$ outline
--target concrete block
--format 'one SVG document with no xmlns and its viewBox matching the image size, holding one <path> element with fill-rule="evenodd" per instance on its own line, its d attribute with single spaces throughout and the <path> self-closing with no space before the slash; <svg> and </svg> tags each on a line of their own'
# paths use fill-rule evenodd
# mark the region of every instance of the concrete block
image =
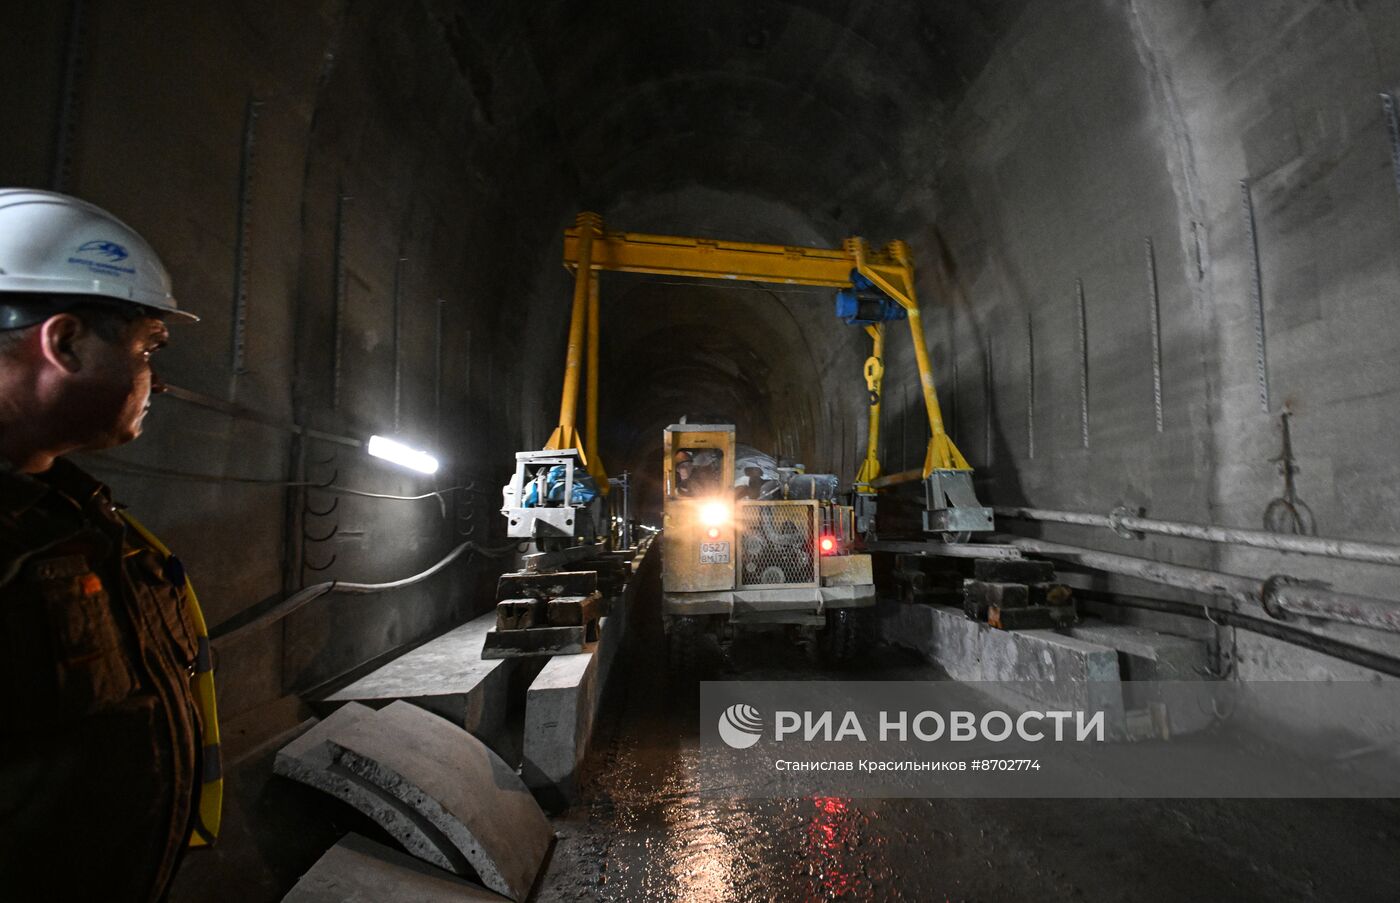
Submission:
<svg viewBox="0 0 1400 903">
<path fill-rule="evenodd" d="M 595 715 L 597 707 L 601 702 L 601 692 L 607 685 L 612 665 L 625 641 L 628 621 L 628 612 L 625 606 L 618 606 L 617 612 L 601 619 L 599 624 L 602 635 L 594 653 L 598 659 L 599 699 L 595 701 Z"/>
<path fill-rule="evenodd" d="M 1109 713 L 1109 731 L 1116 736 L 1133 735 L 1133 721 L 1153 720 L 1153 731 L 1164 716 L 1170 734 L 1190 733 L 1210 726 L 1211 710 L 1200 702 L 1199 682 L 1209 658 L 1202 640 L 1162 633 L 1143 627 L 1103 623 L 1073 627 L 1068 634 L 1049 630 L 1001 630 L 968 619 L 952 607 L 883 603 L 880 608 L 882 635 L 887 642 L 915 650 L 957 680 L 990 682 L 982 688 L 1012 705 L 1063 708 L 1102 708 Z"/>
<path fill-rule="evenodd" d="M 925 573 L 918 571 L 894 570 L 892 575 L 896 582 L 906 585 L 914 592 L 926 592 L 930 587 L 928 577 Z"/>
<path fill-rule="evenodd" d="M 502 631 L 530 629 L 545 622 L 541 615 L 544 603 L 536 599 L 507 599 L 496 603 L 496 629 Z"/>
<path fill-rule="evenodd" d="M 464 901 L 501 901 L 507 899 L 474 883 L 428 865 L 410 856 L 352 833 L 345 836 L 311 867 L 283 899 L 283 903 L 368 903 L 372 901 L 411 900 L 417 903 L 460 903 Z"/>
<path fill-rule="evenodd" d="M 874 582 L 871 558 L 868 554 L 853 554 L 851 555 L 821 556 L 819 560 L 821 582 L 823 586 L 868 585 Z"/>
<path fill-rule="evenodd" d="M 489 612 L 403 655 L 328 697 L 331 702 L 358 702 L 379 708 L 399 699 L 418 705 L 462 727 L 492 746 L 498 746 L 504 732 L 504 719 L 509 707 L 509 678 L 517 663 L 506 660 L 486 660 L 481 655 L 486 633 L 495 625 L 496 613 Z"/>
<path fill-rule="evenodd" d="M 577 769 L 587 753 L 595 719 L 615 661 L 627 639 L 631 609 L 643 579 L 642 568 L 653 569 L 656 557 L 650 550 L 634 562 L 634 578 L 627 583 L 625 591 L 612 599 L 608 614 L 599 620 L 600 637 L 596 646 L 588 653 L 556 656 L 539 673 L 527 692 L 522 774 L 529 786 L 550 806 L 560 805 L 572 798 L 577 788 Z"/>
<path fill-rule="evenodd" d="M 1072 595 L 1068 587 L 1055 583 L 1024 584 L 976 580 L 966 580 L 963 591 L 963 610 L 968 617 L 1007 629 L 1046 628 L 1074 623 L 1075 612 L 1071 603 Z"/>
<path fill-rule="evenodd" d="M 1145 627 L 1100 623 L 1079 624 L 1071 630 L 1072 636 L 1115 649 L 1120 653 L 1120 668 L 1125 679 L 1139 681 L 1196 681 L 1201 679 L 1209 661 L 1206 645 L 1200 640 L 1162 633 Z"/>
<path fill-rule="evenodd" d="M 1030 601 L 1029 589 L 1026 585 L 1018 583 L 1007 583 L 978 580 L 967 580 L 964 585 L 964 613 L 970 618 L 980 621 L 985 621 L 991 608 L 1014 608 L 1028 606 Z"/>
<path fill-rule="evenodd" d="M 929 661 L 940 666 L 951 678 L 959 680 L 980 680 L 981 634 L 986 626 L 968 619 L 957 609 L 915 603 L 911 604 L 881 605 L 881 630 L 885 641 L 916 651 Z"/>
<path fill-rule="evenodd" d="M 1036 606 L 1016 607 L 1003 609 L 997 606 L 990 606 L 987 612 L 987 622 L 990 626 L 1006 630 L 1041 629 L 1053 629 L 1056 625 L 1056 619 L 1051 608 L 1047 606 Z"/>
<path fill-rule="evenodd" d="M 518 775 L 501 759 L 463 729 L 402 700 L 331 734 L 327 739 L 334 763 L 390 797 L 402 802 L 426 820 L 462 854 L 486 886 L 515 900 L 526 898 L 553 842 L 553 829 Z"/>
<path fill-rule="evenodd" d="M 546 622 L 553 626 L 580 626 L 600 616 L 603 607 L 601 594 L 596 592 L 585 596 L 572 596 L 554 597 L 546 602 Z"/>
<path fill-rule="evenodd" d="M 1055 682 L 1118 681 L 1120 677 L 1117 653 L 1112 648 L 1046 630 L 1006 631 L 987 628 L 983 635 L 983 680 Z"/>
<path fill-rule="evenodd" d="M 548 804 L 557 805 L 572 797 L 576 789 L 576 770 L 586 753 L 592 730 L 599 692 L 597 652 L 581 654 L 556 656 L 542 670 L 527 692 L 522 774 L 528 785 L 542 794 Z"/>
<path fill-rule="evenodd" d="M 328 739 L 374 717 L 374 710 L 352 701 L 338 709 L 278 752 L 274 760 L 274 773 L 311 786 L 346 802 L 378 824 L 407 850 L 423 861 L 458 874 L 469 874 L 471 870 L 466 858 L 441 836 L 430 822 L 401 801 L 384 793 L 336 765 Z"/>
<path fill-rule="evenodd" d="M 1072 631 L 1073 636 L 1113 648 L 1118 652 L 1120 670 L 1124 678 L 1124 705 L 1129 710 L 1150 710 L 1158 706 L 1164 711 L 1168 730 L 1176 735 L 1205 729 L 1213 722 L 1213 713 L 1209 705 L 1202 705 L 1194 688 L 1179 682 L 1193 684 L 1208 679 L 1209 654 L 1204 641 L 1158 632 L 1148 627 L 1100 623 L 1076 626 Z"/>
<path fill-rule="evenodd" d="M 1106 710 L 1110 733 L 1119 733 L 1123 722 L 1123 702 L 1117 654 L 1113 649 L 1048 630 L 1004 631 L 978 624 L 983 630 L 981 680 L 998 682 L 997 689 L 1007 694 L 1003 698 L 1012 703 L 1017 696 L 1034 707 L 1068 710 Z"/>
<path fill-rule="evenodd" d="M 959 609 L 917 604 L 885 608 L 881 628 L 886 640 L 915 650 L 957 680 L 1003 683 L 1003 688 L 988 687 L 989 692 L 1002 689 L 1015 694 L 1017 702 L 1065 708 L 1085 707 L 1090 704 L 1107 706 L 1115 717 L 1122 711 L 1117 652 L 1113 649 L 1046 630 L 1005 631 L 968 619 Z"/>
<path fill-rule="evenodd" d="M 630 602 L 635 593 L 629 592 L 600 623 L 601 636 L 598 644 L 591 653 L 553 657 L 527 690 L 522 772 L 527 784 L 551 807 L 561 805 L 574 797 L 577 789 L 577 770 L 587 753 L 599 707 L 615 660 L 626 638 Z"/>
</svg>

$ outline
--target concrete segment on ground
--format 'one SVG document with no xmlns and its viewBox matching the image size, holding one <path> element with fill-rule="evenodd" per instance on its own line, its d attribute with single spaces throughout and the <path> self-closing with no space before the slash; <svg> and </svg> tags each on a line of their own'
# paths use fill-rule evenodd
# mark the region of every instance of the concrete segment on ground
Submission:
<svg viewBox="0 0 1400 903">
<path fill-rule="evenodd" d="M 990 691 L 1012 691 L 1004 684 L 1016 683 L 1021 698 L 1005 698 L 1009 703 L 1069 708 L 1108 707 L 1116 713 L 1121 710 L 1121 695 L 1116 688 L 1119 674 L 1115 650 L 1046 630 L 1004 631 L 970 619 L 959 609 L 917 603 L 885 606 L 882 628 L 886 641 L 914 649 L 958 680 L 996 682 L 987 686 Z"/>
<path fill-rule="evenodd" d="M 416 903 L 461 903 L 465 901 L 500 901 L 504 898 L 476 884 L 436 868 L 403 853 L 352 833 L 345 836 L 312 866 L 283 899 L 283 903 L 375 903 L 379 901 L 410 900 Z"/>
<path fill-rule="evenodd" d="M 1009 693 L 1014 683 L 1016 696 L 1006 695 L 1005 702 L 1067 708 L 1105 708 L 1113 724 L 1127 724 L 1127 712 L 1164 704 L 1171 731 L 1181 733 L 1202 729 L 1210 723 L 1211 714 L 1180 703 L 1180 699 L 1165 699 L 1147 682 L 1204 680 L 1207 655 L 1201 641 L 1131 626 L 1101 623 L 1071 628 L 1066 633 L 1049 630 L 1001 630 L 966 617 L 965 613 L 955 608 L 915 603 L 882 605 L 882 629 L 886 641 L 915 650 L 958 680 L 994 682 L 987 689 Z"/>
<path fill-rule="evenodd" d="M 1124 679 L 1138 681 L 1200 680 L 1209 662 L 1204 643 L 1196 639 L 1161 633 L 1141 626 L 1094 622 L 1077 625 L 1070 631 L 1074 637 L 1113 648 L 1120 653 L 1120 668 Z"/>
<path fill-rule="evenodd" d="M 596 652 L 553 657 L 529 688 L 527 698 L 522 774 L 528 785 L 540 793 L 547 803 L 558 803 L 572 797 L 576 789 L 575 772 L 588 747 L 599 693 L 598 657 Z M 609 622 L 605 626 L 604 639 L 609 635 Z"/>
<path fill-rule="evenodd" d="M 480 657 L 486 632 L 495 625 L 496 613 L 492 611 L 444 634 L 401 656 L 328 697 L 329 702 L 359 702 L 378 707 L 399 699 L 414 703 L 464 728 L 489 744 L 497 745 L 508 708 L 508 688 L 511 672 L 516 663 L 506 659 L 487 660 Z"/>
<path fill-rule="evenodd" d="M 407 805 L 440 832 L 463 855 L 487 887 L 518 900 L 526 898 L 553 842 L 553 829 L 518 775 L 498 756 L 464 730 L 410 703 L 399 701 L 328 736 L 332 762 Z"/>
<path fill-rule="evenodd" d="M 327 740 L 362 722 L 372 719 L 375 711 L 352 701 L 338 709 L 279 751 L 274 759 L 274 772 L 320 790 L 345 801 L 378 824 L 413 855 L 431 864 L 458 874 L 471 873 L 466 858 L 450 844 L 433 825 L 401 801 L 389 796 L 336 764 Z"/>
<path fill-rule="evenodd" d="M 1214 713 L 1195 705 L 1184 704 L 1184 699 L 1160 699 L 1163 688 L 1144 682 L 1179 681 L 1198 681 L 1209 678 L 1209 656 L 1205 643 L 1197 639 L 1161 633 L 1142 626 L 1094 622 L 1074 626 L 1072 636 L 1113 648 L 1119 653 L 1119 666 L 1124 682 L 1124 705 L 1129 709 L 1145 709 L 1154 703 L 1166 705 L 1169 729 L 1176 734 L 1202 730 L 1213 722 Z"/>
<path fill-rule="evenodd" d="M 611 668 L 625 635 L 627 605 L 622 605 L 602 621 L 600 642 L 593 652 L 554 657 L 538 675 L 527 692 L 522 774 L 529 786 L 549 804 L 556 804 L 572 799 L 577 789 L 576 772 L 587 753 L 596 716 Z"/>
<path fill-rule="evenodd" d="M 609 615 L 600 620 L 600 640 L 594 650 L 586 653 L 556 656 L 541 671 L 527 692 L 522 774 L 529 786 L 548 804 L 558 804 L 572 798 L 576 790 L 576 772 L 587 752 L 598 709 L 614 661 L 626 637 L 631 608 L 641 582 L 642 568 L 654 563 L 647 552 L 634 562 L 634 570 L 622 594 L 614 598 Z"/>
</svg>

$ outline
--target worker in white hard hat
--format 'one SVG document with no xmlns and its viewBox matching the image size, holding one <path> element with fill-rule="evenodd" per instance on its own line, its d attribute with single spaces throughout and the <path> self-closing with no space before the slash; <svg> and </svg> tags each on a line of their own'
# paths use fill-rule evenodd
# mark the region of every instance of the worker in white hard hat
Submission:
<svg viewBox="0 0 1400 903">
<path fill-rule="evenodd" d="M 168 339 L 167 320 L 197 318 L 179 309 L 160 259 L 142 238 L 109 213 L 77 199 L 43 191 L 0 189 L 0 681 L 6 689 L 6 713 L 0 721 L 0 898 L 13 899 L 157 900 L 165 897 L 185 847 L 211 843 L 218 828 L 220 781 L 212 672 L 203 620 L 180 561 L 114 502 L 107 488 L 64 457 L 71 452 L 108 449 L 139 437 L 153 395 L 164 390 L 151 361 Z"/>
</svg>

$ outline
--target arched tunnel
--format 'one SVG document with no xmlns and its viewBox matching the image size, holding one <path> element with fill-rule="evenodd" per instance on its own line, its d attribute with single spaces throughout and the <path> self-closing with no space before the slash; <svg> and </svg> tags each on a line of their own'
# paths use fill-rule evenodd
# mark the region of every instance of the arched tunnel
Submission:
<svg viewBox="0 0 1400 903">
<path fill-rule="evenodd" d="M 714 3 L 409 0 L 189 3 L 58 0 L 7 4 L 0 14 L 0 308 L 20 271 L 5 256 L 5 189 L 53 191 L 99 206 L 151 244 L 192 322 L 175 322 L 154 366 L 167 387 L 129 445 L 62 449 L 179 556 L 207 623 L 221 734 L 223 813 L 219 840 L 145 886 L 174 900 L 518 899 L 636 900 L 993 899 L 1397 899 L 1395 770 L 1400 625 L 1400 15 L 1388 0 L 761 0 Z M 601 216 L 603 236 L 672 236 L 810 250 L 908 243 L 924 372 L 904 308 L 884 328 L 876 484 L 857 483 L 870 439 L 869 331 L 833 315 L 834 283 L 599 269 L 597 363 L 576 396 L 580 432 L 589 380 L 597 386 L 596 462 L 627 485 L 631 551 L 605 542 L 635 567 L 610 607 L 617 667 L 590 646 L 487 662 L 424 653 L 474 624 L 503 626 L 504 586 L 578 544 L 506 535 L 516 453 L 544 449 L 561 416 L 577 274 L 564 263 L 565 233 L 585 210 Z M 1111 684 L 1132 764 L 1073 761 L 1043 783 L 963 786 L 783 781 L 745 792 L 707 772 L 715 688 L 816 687 L 830 699 L 885 680 L 957 694 L 1011 687 L 1016 708 L 1062 706 Z M 674 656 L 677 526 L 669 426 L 732 424 L 734 441 L 837 485 L 812 511 L 877 511 L 840 539 L 868 570 L 859 655 L 834 666 L 820 648 L 841 621 L 814 550 L 810 611 L 763 618 L 740 582 L 679 666 Z M 342 712 L 348 690 L 416 654 L 439 675 L 473 673 L 472 691 L 396 690 L 393 697 L 447 720 L 540 804 L 550 851 L 513 884 L 481 864 L 421 852 L 444 837 L 397 813 L 287 779 L 285 751 Z M 21 517 L 28 487 L 50 484 L 11 450 L 34 424 L 14 359 L 0 342 L 3 596 L 9 606 L 41 544 Z M 54 640 L 17 614 L 5 621 L 14 697 L 39 692 L 26 663 Z M 564 779 L 532 778 L 531 731 L 577 718 Z M 0 760 L 0 845 L 30 833 L 22 776 Z M 1256 783 L 1208 780 L 1231 731 L 1249 728 Z M 1196 723 L 1153 693 L 1178 681 L 1229 689 Z M 435 473 L 412 472 L 365 454 L 372 435 L 434 455 Z M 562 715 L 535 705 L 576 658 L 586 698 Z M 1328 787 L 1257 770 L 1326 747 Z M 330 849 L 376 875 L 358 891 L 314 875 Z M 1190 775 L 1173 772 L 1168 744 L 1191 733 L 1216 744 Z M 61 873 L 17 899 L 78 899 Z M 730 535 L 712 527 L 700 563 L 730 562 Z M 950 439 L 968 466 L 925 462 L 936 437 Z M 325 775 L 365 759 L 335 740 Z M 938 488 L 938 473 L 965 475 L 972 500 Z M 111 838 L 81 832 L 73 867 Z M 93 857 L 104 874 L 130 865 L 116 852 Z M 13 751 L 36 735 L 20 723 L 4 736 Z M 364 711 L 398 711 L 380 695 Z M 115 807 L 91 823 L 123 824 Z"/>
</svg>

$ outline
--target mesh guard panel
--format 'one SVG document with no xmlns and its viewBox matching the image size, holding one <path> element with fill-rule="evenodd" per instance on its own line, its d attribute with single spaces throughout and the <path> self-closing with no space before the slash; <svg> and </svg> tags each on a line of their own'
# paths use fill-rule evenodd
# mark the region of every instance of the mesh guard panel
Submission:
<svg viewBox="0 0 1400 903">
<path fill-rule="evenodd" d="M 809 586 L 817 584 L 816 557 L 816 508 L 815 504 L 784 501 L 748 501 L 738 505 L 738 523 L 740 550 L 738 582 L 741 587 L 794 585 Z"/>
</svg>

